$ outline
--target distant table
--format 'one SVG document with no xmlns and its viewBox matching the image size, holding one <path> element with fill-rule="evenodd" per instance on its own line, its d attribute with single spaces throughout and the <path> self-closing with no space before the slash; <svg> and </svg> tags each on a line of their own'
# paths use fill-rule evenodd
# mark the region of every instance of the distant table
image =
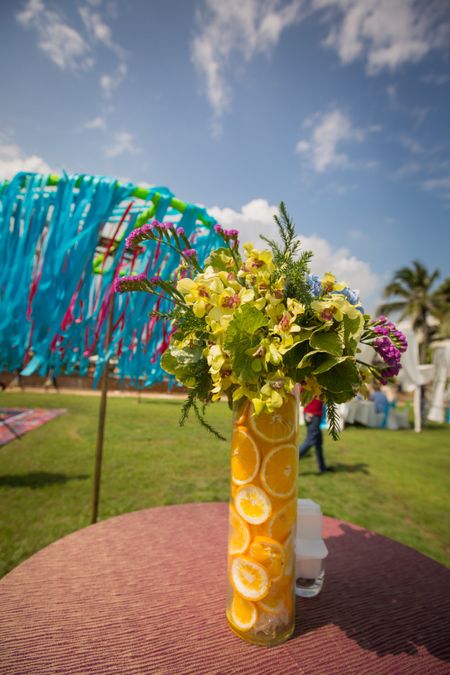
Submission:
<svg viewBox="0 0 450 675">
<path fill-rule="evenodd" d="M 227 626 L 224 609 L 227 520 L 227 504 L 213 503 L 154 508 L 117 517 L 79 531 L 52 544 L 17 567 L 0 582 L 0 674 L 51 673 L 160 673 L 169 674 L 188 673 L 291 674 L 306 673 L 335 674 L 450 673 L 450 638 L 448 625 L 450 605 L 450 571 L 408 547 L 348 523 L 325 517 L 325 531 L 329 554 L 324 590 L 316 599 L 297 599 L 297 628 L 288 643 L 269 649 L 251 645 L 234 636 Z"/>
<path fill-rule="evenodd" d="M 365 426 L 374 428 L 381 426 L 381 422 L 384 417 L 384 414 L 377 414 L 375 404 L 374 402 L 365 400 L 353 399 L 343 405 L 344 411 L 344 420 L 346 424 L 353 424 L 356 422 Z"/>
</svg>

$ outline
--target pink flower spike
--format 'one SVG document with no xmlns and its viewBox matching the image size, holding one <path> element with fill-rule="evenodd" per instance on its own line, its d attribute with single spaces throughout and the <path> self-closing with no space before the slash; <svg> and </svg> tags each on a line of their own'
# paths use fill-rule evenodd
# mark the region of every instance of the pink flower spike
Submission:
<svg viewBox="0 0 450 675">
<path fill-rule="evenodd" d="M 224 231 L 222 227 L 218 224 L 216 224 L 215 226 L 214 224 L 214 229 L 217 234 L 222 235 L 224 234 Z"/>
<path fill-rule="evenodd" d="M 185 234 L 184 228 L 181 226 L 179 226 L 176 230 L 178 236 L 184 236 Z"/>
<path fill-rule="evenodd" d="M 137 240 L 141 234 L 141 229 L 137 228 L 130 233 L 126 239 L 126 248 L 130 249 L 134 247 L 138 242 Z"/>
<path fill-rule="evenodd" d="M 188 258 L 195 257 L 197 256 L 197 253 L 195 249 L 186 249 L 182 251 L 183 255 L 184 256 Z"/>
<path fill-rule="evenodd" d="M 224 230 L 223 233 L 227 238 L 233 239 L 237 239 L 239 235 L 239 231 L 235 229 L 230 229 L 228 230 Z"/>
<path fill-rule="evenodd" d="M 116 277 L 116 278 L 114 281 L 113 287 L 113 291 L 117 293 L 118 292 L 122 292 L 121 288 L 120 287 L 121 279 L 120 277 Z"/>
</svg>

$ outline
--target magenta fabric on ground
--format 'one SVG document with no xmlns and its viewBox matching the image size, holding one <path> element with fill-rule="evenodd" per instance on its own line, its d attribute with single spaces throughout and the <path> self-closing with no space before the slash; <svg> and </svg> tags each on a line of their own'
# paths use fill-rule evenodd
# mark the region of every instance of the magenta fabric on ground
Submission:
<svg viewBox="0 0 450 675">
<path fill-rule="evenodd" d="M 58 416 L 65 413 L 66 409 L 43 409 L 39 408 L 35 409 L 17 408 L 0 408 L 0 446 L 2 446 L 53 419 Z"/>
</svg>

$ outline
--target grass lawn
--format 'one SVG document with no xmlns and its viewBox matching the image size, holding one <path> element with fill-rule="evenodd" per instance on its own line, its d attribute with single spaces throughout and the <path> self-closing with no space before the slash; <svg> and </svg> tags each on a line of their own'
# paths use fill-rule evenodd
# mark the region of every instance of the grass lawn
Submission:
<svg viewBox="0 0 450 675">
<path fill-rule="evenodd" d="M 314 457 L 301 460 L 299 495 L 318 501 L 326 514 L 354 522 L 409 545 L 445 564 L 450 563 L 450 549 L 446 519 L 449 509 L 450 428 L 434 426 L 420 434 L 409 431 L 391 431 L 348 428 L 337 443 L 326 440 L 326 460 L 336 467 L 336 473 L 318 476 Z M 69 412 L 0 449 L 0 575 L 52 541 L 90 523 L 97 418 L 99 401 L 98 397 L 56 394 L 4 393 L 1 400 L 3 406 L 36 407 L 65 407 Z M 110 398 L 108 408 L 99 517 L 105 519 L 115 515 L 152 506 L 195 501 L 226 501 L 228 497 L 228 464 L 229 444 L 217 440 L 192 421 L 183 428 L 177 426 L 181 402 L 177 400 Z M 210 407 L 209 420 L 228 437 L 232 421 L 225 403 Z"/>
</svg>

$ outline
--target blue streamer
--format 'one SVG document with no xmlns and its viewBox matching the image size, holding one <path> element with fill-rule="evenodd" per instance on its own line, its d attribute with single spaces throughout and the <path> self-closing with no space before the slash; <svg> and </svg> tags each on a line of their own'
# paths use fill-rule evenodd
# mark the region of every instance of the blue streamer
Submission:
<svg viewBox="0 0 450 675">
<path fill-rule="evenodd" d="M 98 382 L 107 360 L 111 358 L 115 364 L 115 372 L 120 379 L 138 387 L 148 387 L 165 379 L 172 386 L 174 381 L 160 368 L 160 359 L 170 328 L 161 321 L 152 321 L 149 315 L 159 301 L 154 296 L 144 293 L 112 295 L 113 279 L 120 273 L 147 273 L 149 277 L 157 273 L 165 279 L 171 279 L 180 262 L 175 252 L 161 243 L 158 257 L 156 242 L 147 242 L 143 253 L 132 263 L 125 249 L 125 237 L 134 229 L 137 216 L 146 205 L 132 205 L 115 245 L 114 256 L 109 256 L 101 274 L 94 273 L 94 261 L 98 256 L 100 237 L 123 218 L 130 203 L 134 185 L 119 186 L 114 178 L 83 175 L 61 176 L 56 189 L 47 187 L 47 176 L 20 172 L 9 183 L 0 184 L 0 369 L 12 371 L 21 368 L 23 375 L 51 373 L 56 376 L 61 373 L 85 375 L 95 360 L 94 385 Z M 164 186 L 151 187 L 146 201 L 157 195 L 155 219 L 177 220 L 196 249 L 201 264 L 212 249 L 222 244 L 214 229 L 215 220 L 202 208 L 188 203 L 182 216 L 170 206 L 174 194 Z M 109 346 L 105 344 L 107 309 L 112 296 L 114 303 L 114 329 Z M 168 300 L 159 300 L 160 311 L 167 311 L 171 305 Z"/>
</svg>

